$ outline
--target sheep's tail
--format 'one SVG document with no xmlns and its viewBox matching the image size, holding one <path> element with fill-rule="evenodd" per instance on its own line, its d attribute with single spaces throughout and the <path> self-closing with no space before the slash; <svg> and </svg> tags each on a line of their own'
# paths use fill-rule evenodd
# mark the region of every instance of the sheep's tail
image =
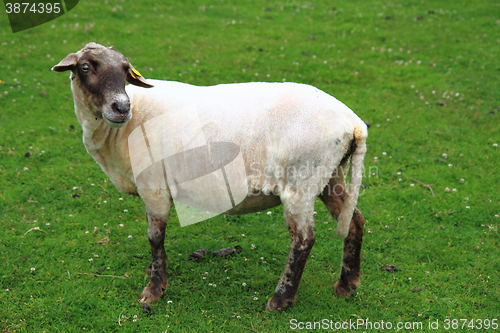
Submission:
<svg viewBox="0 0 500 333">
<path fill-rule="evenodd" d="M 364 166 L 364 159 L 367 148 L 366 147 L 366 140 L 368 135 L 367 126 L 363 123 L 358 125 L 356 125 L 354 131 L 353 143 L 355 146 L 354 150 L 351 156 L 351 162 L 349 172 L 350 178 L 349 187 L 346 191 L 346 195 L 338 218 L 338 222 L 336 232 L 337 237 L 343 239 L 349 234 L 349 228 L 353 213 L 356 206 L 362 181 L 362 177 Z"/>
</svg>

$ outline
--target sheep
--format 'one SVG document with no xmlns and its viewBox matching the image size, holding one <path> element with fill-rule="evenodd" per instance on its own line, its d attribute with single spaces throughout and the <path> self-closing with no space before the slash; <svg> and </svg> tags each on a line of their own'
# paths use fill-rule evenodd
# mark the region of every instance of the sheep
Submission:
<svg viewBox="0 0 500 333">
<path fill-rule="evenodd" d="M 360 284 L 360 259 L 364 222 L 364 218 L 356 206 L 362 179 L 364 157 L 366 152 L 367 127 L 364 122 L 339 100 L 310 85 L 291 83 L 254 83 L 225 84 L 204 87 L 175 82 L 145 79 L 119 51 L 90 42 L 80 51 L 68 55 L 51 69 L 57 72 L 71 71 L 70 77 L 76 116 L 83 130 L 83 144 L 119 191 L 141 197 L 146 207 L 149 240 L 152 256 L 147 270 L 150 280 L 138 299 L 145 307 L 159 299 L 167 289 L 166 256 L 164 245 L 165 229 L 171 206 L 184 200 L 188 203 L 217 205 L 217 196 L 231 197 L 231 205 L 218 207 L 230 215 L 252 213 L 283 204 L 283 215 L 290 233 L 291 243 L 284 271 L 272 297 L 268 300 L 267 309 L 279 312 L 293 306 L 306 261 L 315 241 L 314 201 L 318 196 L 337 222 L 336 235 L 344 241 L 340 280 L 335 285 L 336 295 L 347 298 Z M 196 182 L 198 178 L 211 173 L 208 183 Z M 350 181 L 347 189 L 345 179 L 350 159 Z M 216 147 L 220 150 L 217 158 L 213 156 Z M 236 167 L 228 168 L 232 162 Z"/>
</svg>

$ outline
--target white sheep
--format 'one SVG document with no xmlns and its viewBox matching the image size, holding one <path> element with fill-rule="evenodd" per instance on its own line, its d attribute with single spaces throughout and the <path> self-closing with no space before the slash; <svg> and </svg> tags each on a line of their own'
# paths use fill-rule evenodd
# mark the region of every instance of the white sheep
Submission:
<svg viewBox="0 0 500 333">
<path fill-rule="evenodd" d="M 360 212 L 355 208 L 361 183 L 368 127 L 349 108 L 335 98 L 312 86 L 292 83 L 243 83 L 201 87 L 177 82 L 145 80 L 120 52 L 94 43 L 89 43 L 83 49 L 64 58 L 53 70 L 59 72 L 71 70 L 71 82 L 76 116 L 83 130 L 83 141 L 87 150 L 120 191 L 141 196 L 145 204 L 152 257 L 147 272 L 152 277 L 139 298 L 146 305 L 158 300 L 165 292 L 167 283 L 164 241 L 166 223 L 173 202 L 184 202 L 214 207 L 229 195 L 232 206 L 225 206 L 229 215 L 261 211 L 282 204 L 286 223 L 290 233 L 291 245 L 284 272 L 268 305 L 269 310 L 282 311 L 293 305 L 304 267 L 315 240 L 313 211 L 316 197 L 320 197 L 332 215 L 338 222 L 336 235 L 345 239 L 341 276 L 335 287 L 339 296 L 348 297 L 359 284 L 360 257 L 364 220 Z M 346 189 L 345 172 L 350 157 L 350 189 Z M 126 81 L 132 84 L 125 87 Z"/>
</svg>

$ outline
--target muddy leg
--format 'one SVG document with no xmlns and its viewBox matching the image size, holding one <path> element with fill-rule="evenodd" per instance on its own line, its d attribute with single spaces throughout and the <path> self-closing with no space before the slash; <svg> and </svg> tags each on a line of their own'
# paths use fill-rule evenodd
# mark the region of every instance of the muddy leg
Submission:
<svg viewBox="0 0 500 333">
<path fill-rule="evenodd" d="M 360 281 L 360 259 L 362 243 L 364 223 L 364 219 L 360 211 L 356 207 L 351 221 L 348 235 L 344 241 L 341 275 L 340 279 L 335 285 L 337 295 L 341 297 L 347 297 L 351 295 L 354 289 L 358 288 Z M 320 196 L 321 199 L 324 203 L 329 211 L 336 220 L 339 216 L 345 195 L 345 184 L 342 183 L 343 179 L 337 180 L 338 182 L 334 180 L 328 185 Z"/>
<path fill-rule="evenodd" d="M 312 215 L 312 211 L 296 215 L 286 214 L 286 207 L 284 206 L 285 213 L 284 214 L 290 234 L 291 244 L 289 253 L 285 269 L 276 288 L 274 296 L 269 299 L 267 307 L 270 310 L 280 312 L 285 310 L 293 305 L 295 301 L 296 295 L 305 265 L 312 248 L 315 241 L 314 226 L 314 220 Z"/>
<path fill-rule="evenodd" d="M 166 218 L 158 217 L 147 213 L 148 227 L 148 236 L 151 248 L 152 258 L 150 263 L 147 269 L 146 274 L 151 276 L 150 282 L 148 284 L 144 289 L 139 300 L 142 303 L 149 303 L 157 301 L 164 293 L 167 287 L 166 265 L 167 261 L 164 245 L 164 241 L 166 224 Z"/>
</svg>

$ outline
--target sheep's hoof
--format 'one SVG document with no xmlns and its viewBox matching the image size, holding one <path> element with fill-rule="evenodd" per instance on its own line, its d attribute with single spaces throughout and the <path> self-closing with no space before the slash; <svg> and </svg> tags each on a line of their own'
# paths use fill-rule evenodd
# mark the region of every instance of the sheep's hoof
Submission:
<svg viewBox="0 0 500 333">
<path fill-rule="evenodd" d="M 280 312 L 284 311 L 290 307 L 294 306 L 294 300 L 285 299 L 285 298 L 276 297 L 276 295 L 269 299 L 267 306 L 267 310 L 275 312 Z"/>
<path fill-rule="evenodd" d="M 167 281 L 165 278 L 165 282 L 160 284 L 155 285 L 150 281 L 148 284 L 144 289 L 138 301 L 141 303 L 146 304 L 150 304 L 159 300 L 160 298 L 165 292 L 167 288 Z"/>
<path fill-rule="evenodd" d="M 345 298 L 349 297 L 357 287 L 359 283 L 359 278 L 356 282 L 352 282 L 350 283 L 343 280 L 339 280 L 335 285 L 336 292 L 337 296 Z"/>
</svg>

